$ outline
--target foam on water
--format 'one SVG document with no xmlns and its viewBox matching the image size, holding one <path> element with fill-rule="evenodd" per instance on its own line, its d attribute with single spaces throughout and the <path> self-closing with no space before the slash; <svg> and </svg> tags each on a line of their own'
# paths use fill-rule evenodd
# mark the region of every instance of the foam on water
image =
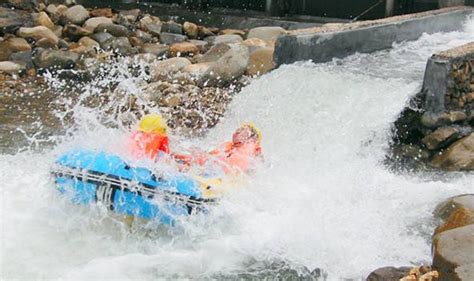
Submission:
<svg viewBox="0 0 474 281">
<path fill-rule="evenodd" d="M 1 207 L 1 276 L 5 278 L 138 279 L 185 276 L 204 277 L 245 273 L 252 261 L 284 261 L 292 267 L 322 268 L 328 273 L 329 279 L 362 278 L 375 268 L 388 265 L 400 266 L 430 261 L 431 211 L 438 202 L 449 196 L 472 191 L 473 174 L 461 173 L 434 179 L 423 174 L 393 174 L 382 164 L 388 147 L 391 125 L 412 95 L 419 90 L 426 60 L 434 52 L 474 40 L 474 21 L 468 21 L 464 31 L 422 36 L 418 41 L 398 44 L 391 50 L 368 55 L 358 55 L 324 64 L 300 63 L 283 67 L 254 81 L 235 98 L 225 118 L 205 139 L 188 141 L 207 148 L 226 139 L 241 122 L 252 121 L 262 129 L 265 161 L 246 186 L 231 192 L 209 215 L 183 220 L 177 229 L 155 228 L 148 225 L 130 231 L 124 224 L 101 207 L 80 207 L 70 204 L 58 195 L 49 176 L 50 166 L 58 154 L 72 147 L 85 146 L 121 151 L 126 135 L 124 131 L 105 128 L 95 123 L 97 112 L 74 108 L 81 121 L 90 124 L 79 127 L 68 140 L 51 151 L 39 153 L 25 152 L 14 155 L 0 155 Z"/>
</svg>

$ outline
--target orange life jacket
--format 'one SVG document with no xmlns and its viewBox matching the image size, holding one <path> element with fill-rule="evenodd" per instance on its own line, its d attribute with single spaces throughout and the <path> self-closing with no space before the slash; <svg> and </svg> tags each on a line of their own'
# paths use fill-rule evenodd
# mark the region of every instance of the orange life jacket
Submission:
<svg viewBox="0 0 474 281">
<path fill-rule="evenodd" d="M 154 133 L 150 133 L 138 131 L 131 134 L 130 141 L 130 149 L 134 157 L 139 159 L 140 158 L 148 157 L 154 160 L 158 156 L 160 151 L 168 154 L 170 153 L 168 136 L 160 134 Z"/>
</svg>

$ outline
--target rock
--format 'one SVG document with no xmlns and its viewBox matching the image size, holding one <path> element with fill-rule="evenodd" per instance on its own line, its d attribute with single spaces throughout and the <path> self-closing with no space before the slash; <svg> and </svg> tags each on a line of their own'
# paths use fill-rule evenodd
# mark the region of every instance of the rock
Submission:
<svg viewBox="0 0 474 281">
<path fill-rule="evenodd" d="M 73 68 L 79 59 L 79 54 L 70 51 L 58 50 L 44 50 L 35 55 L 33 61 L 36 67 L 42 69 L 46 68 L 69 69 Z"/>
<path fill-rule="evenodd" d="M 409 267 L 401 267 L 397 268 L 393 267 L 384 267 L 376 270 L 369 274 L 369 275 L 366 280 L 369 281 L 398 281 L 409 273 L 411 268 Z"/>
<path fill-rule="evenodd" d="M 9 60 L 11 54 L 16 52 L 27 51 L 31 51 L 31 47 L 25 39 L 21 38 L 13 37 L 11 37 L 1 42 L 0 43 L 0 61 L 4 61 Z"/>
<path fill-rule="evenodd" d="M 100 44 L 94 40 L 86 36 L 87 37 L 82 37 L 78 42 L 78 47 L 71 49 L 71 51 L 76 53 L 83 54 L 88 54 L 92 55 L 96 54 L 96 50 L 100 48 Z"/>
<path fill-rule="evenodd" d="M 191 39 L 193 40 L 189 40 L 189 43 L 193 44 L 199 49 L 199 53 L 204 53 L 208 51 L 209 49 L 210 44 L 208 42 L 201 40 L 195 40 Z"/>
<path fill-rule="evenodd" d="M 247 39 L 252 38 L 256 38 L 269 42 L 276 41 L 276 40 L 279 36 L 287 33 L 287 31 L 281 27 L 277 26 L 268 26 L 264 27 L 260 27 L 254 28 L 250 30 L 247 36 Z"/>
<path fill-rule="evenodd" d="M 75 6 L 68 8 L 66 12 L 63 15 L 62 22 L 65 24 L 70 23 L 78 25 L 82 25 L 90 16 L 88 11 L 81 5 L 75 5 Z"/>
<path fill-rule="evenodd" d="M 69 43 L 62 39 L 61 38 L 58 42 L 58 48 L 63 49 L 68 49 L 69 47 Z"/>
<path fill-rule="evenodd" d="M 49 49 L 57 47 L 57 44 L 55 42 L 48 38 L 41 38 L 40 40 L 36 41 L 35 46 L 36 47 L 38 48 Z M 59 42 L 60 41 L 56 42 L 59 43 Z"/>
<path fill-rule="evenodd" d="M 34 67 L 32 59 L 32 51 L 23 51 L 19 52 L 16 52 L 11 54 L 10 56 L 10 60 L 23 66 L 25 66 L 26 69 L 30 69 Z"/>
<path fill-rule="evenodd" d="M 151 80 L 156 81 L 169 78 L 173 74 L 181 70 L 192 63 L 186 58 L 171 58 L 166 60 L 162 61 L 155 62 L 150 68 Z"/>
<path fill-rule="evenodd" d="M 65 26 L 64 31 L 64 35 L 73 40 L 77 40 L 85 36 L 89 36 L 93 33 L 89 30 L 73 24 L 68 24 L 70 25 Z"/>
<path fill-rule="evenodd" d="M 55 26 L 53 30 L 52 30 L 55 35 L 61 40 L 63 27 L 59 25 L 57 26 Z"/>
<path fill-rule="evenodd" d="M 463 280 L 467 281 L 474 280 L 474 226 L 473 224 L 445 231 L 435 236 L 433 240 L 433 266 L 437 269 L 440 274 L 439 281 Z"/>
<path fill-rule="evenodd" d="M 100 44 L 94 40 L 88 37 L 82 37 L 78 42 L 80 46 L 95 48 L 99 48 L 100 46 Z"/>
<path fill-rule="evenodd" d="M 171 33 L 178 34 L 183 34 L 183 26 L 180 24 L 170 21 L 171 22 L 166 22 L 162 23 L 161 32 Z"/>
<path fill-rule="evenodd" d="M 219 32 L 219 35 L 237 35 L 241 37 L 242 38 L 244 38 L 246 33 L 245 31 L 237 29 L 224 29 Z"/>
<path fill-rule="evenodd" d="M 142 40 L 136 37 L 132 36 L 128 37 L 129 40 L 131 45 L 134 47 L 140 48 L 144 43 Z"/>
<path fill-rule="evenodd" d="M 152 35 L 148 33 L 141 30 L 137 30 L 133 32 L 132 36 L 137 37 L 139 39 L 144 43 L 149 43 L 153 41 L 153 39 Z"/>
<path fill-rule="evenodd" d="M 191 43 L 187 42 L 183 42 L 179 43 L 176 43 L 170 46 L 170 54 L 172 57 L 191 56 L 191 57 L 197 54 L 199 54 L 199 50 L 198 47 Z"/>
<path fill-rule="evenodd" d="M 457 141 L 453 144 L 446 150 L 439 155 L 435 156 L 431 162 L 431 164 L 435 167 L 451 171 L 463 170 L 470 171 L 474 170 L 474 133 L 471 133 L 470 135 L 461 139 Z"/>
<path fill-rule="evenodd" d="M 207 37 L 214 36 L 216 35 L 209 29 L 205 27 L 201 26 L 199 26 L 198 29 L 198 37 L 199 39 L 203 39 Z"/>
<path fill-rule="evenodd" d="M 203 78 L 198 82 L 202 85 L 211 86 L 215 86 L 226 85 L 230 83 L 239 78 L 245 73 L 249 60 L 249 53 L 248 49 L 245 45 L 241 44 L 231 44 L 229 50 L 220 58 L 216 61 L 211 64 L 209 68 L 203 76 Z"/>
<path fill-rule="evenodd" d="M 191 22 L 187 22 L 187 20 L 183 25 L 184 34 L 188 36 L 190 39 L 194 39 L 198 38 L 199 32 L 199 27 L 195 24 Z"/>
<path fill-rule="evenodd" d="M 30 28 L 24 27 L 22 27 L 17 31 L 17 35 L 23 38 L 31 38 L 35 40 L 35 41 L 39 41 L 41 39 L 45 38 L 57 44 L 59 39 L 51 30 L 46 27 L 42 26 L 38 26 Z"/>
<path fill-rule="evenodd" d="M 232 48 L 227 44 L 225 44 L 221 43 L 223 44 L 218 44 L 214 45 L 211 49 L 204 54 L 202 55 L 196 56 L 192 59 L 197 63 L 213 62 L 216 61 L 223 56 L 226 52 L 230 50 Z"/>
<path fill-rule="evenodd" d="M 6 8 L 0 7 L 0 35 L 3 35 L 7 33 L 14 33 L 22 26 L 29 26 L 33 25 L 32 14 L 27 12 L 18 10 L 14 10 Z"/>
<path fill-rule="evenodd" d="M 140 20 L 139 24 L 139 28 L 146 32 L 148 32 L 153 35 L 156 36 L 160 36 L 161 31 L 162 27 L 162 23 L 158 17 L 150 16 L 145 16 Z"/>
<path fill-rule="evenodd" d="M 472 210 L 474 210 L 474 194 L 466 194 L 452 197 L 437 205 L 434 211 L 433 210 L 433 215 L 437 218 L 444 220 L 448 219 L 455 210 L 462 208 Z"/>
<path fill-rule="evenodd" d="M 450 126 L 448 127 L 443 127 L 439 128 L 432 133 L 428 135 L 422 139 L 422 142 L 428 149 L 433 150 L 438 149 L 450 144 L 458 138 L 460 132 L 458 127 Z"/>
<path fill-rule="evenodd" d="M 264 74 L 272 70 L 274 67 L 273 57 L 274 49 L 266 47 L 267 48 L 261 48 L 256 50 L 250 54 L 250 60 L 247 69 L 246 73 L 251 76 Z"/>
<path fill-rule="evenodd" d="M 208 70 L 210 66 L 210 63 L 199 63 L 197 64 L 192 64 L 188 65 L 182 69 L 182 72 L 190 74 L 193 78 L 197 80 L 201 80 L 204 75 Z"/>
<path fill-rule="evenodd" d="M 181 42 L 183 42 L 188 39 L 187 38 L 186 36 L 177 34 L 169 33 L 162 32 L 160 35 L 160 42 L 164 44 L 170 45 Z"/>
<path fill-rule="evenodd" d="M 161 44 L 147 43 L 146 43 L 142 45 L 140 49 L 141 53 L 149 53 L 154 55 L 158 57 L 163 57 L 168 55 L 168 52 L 170 48 L 169 46 Z"/>
<path fill-rule="evenodd" d="M 472 93 L 468 93 L 465 97 L 467 103 L 473 103 L 474 101 L 474 92 L 470 92 Z M 472 85 L 474 84 L 471 84 L 471 88 L 472 90 Z"/>
<path fill-rule="evenodd" d="M 251 39 L 247 39 L 243 42 L 244 44 L 244 45 L 248 46 L 251 53 L 257 49 L 266 47 L 270 47 L 268 43 L 267 42 L 257 38 L 249 38 Z"/>
<path fill-rule="evenodd" d="M 105 17 L 94 17 L 92 18 L 88 18 L 90 19 L 86 20 L 83 26 L 83 28 L 84 28 L 92 32 L 93 32 L 98 25 L 103 24 L 113 24 L 113 23 L 112 19 Z"/>
<path fill-rule="evenodd" d="M 54 24 L 48 15 L 44 12 L 40 12 L 35 18 L 35 20 L 34 20 L 36 25 L 44 26 L 54 31 L 55 26 Z"/>
<path fill-rule="evenodd" d="M 119 15 L 125 17 L 131 21 L 134 22 L 136 22 L 138 18 L 141 14 L 141 10 L 139 9 L 134 9 L 130 10 L 124 10 L 120 11 Z"/>
<path fill-rule="evenodd" d="M 465 226 L 470 224 L 474 224 L 474 209 L 458 208 L 457 210 L 453 212 L 447 220 L 435 230 L 435 235 L 448 230 L 456 228 Z"/>
<path fill-rule="evenodd" d="M 26 70 L 25 66 L 21 64 L 10 61 L 1 61 L 0 64 L 0 73 L 15 74 L 19 73 L 25 70 Z"/>
<path fill-rule="evenodd" d="M 102 33 L 97 33 L 90 35 L 90 38 L 99 43 L 101 47 L 106 41 L 114 37 L 110 34 L 105 32 L 100 32 Z"/>
<path fill-rule="evenodd" d="M 8 0 L 4 2 L 6 2 L 11 6 L 12 6 L 15 8 L 25 10 L 31 10 L 37 7 L 38 5 L 38 1 L 36 0 Z"/>
<path fill-rule="evenodd" d="M 123 55 L 128 55 L 137 53 L 135 48 L 132 47 L 127 37 L 112 37 L 107 40 L 101 44 L 101 47 L 106 50 L 110 50 L 113 51 L 118 54 Z"/>
<path fill-rule="evenodd" d="M 435 115 L 437 114 L 425 113 L 423 114 L 421 120 L 422 125 L 429 128 L 436 128 L 442 126 L 449 125 L 453 123 L 461 122 L 467 119 L 467 115 L 464 112 L 460 111 L 449 111 L 451 112 L 446 112 L 441 114 Z"/>
<path fill-rule="evenodd" d="M 243 41 L 243 39 L 238 35 L 220 35 L 213 39 L 213 44 L 228 43 L 242 43 Z"/>
<path fill-rule="evenodd" d="M 128 36 L 129 32 L 129 30 L 125 27 L 120 25 L 114 24 L 110 24 L 102 23 L 98 25 L 94 30 L 95 33 L 106 32 L 116 37 L 124 37 Z"/>
<path fill-rule="evenodd" d="M 90 12 L 90 16 L 93 17 L 104 17 L 111 18 L 114 16 L 113 12 L 111 8 L 97 8 L 99 9 L 95 9 Z"/>
</svg>

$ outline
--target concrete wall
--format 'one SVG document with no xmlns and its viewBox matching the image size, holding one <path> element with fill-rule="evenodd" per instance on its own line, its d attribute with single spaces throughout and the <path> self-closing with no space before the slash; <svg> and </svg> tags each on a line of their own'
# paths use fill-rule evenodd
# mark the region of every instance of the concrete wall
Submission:
<svg viewBox="0 0 474 281">
<path fill-rule="evenodd" d="M 293 63 L 297 61 L 310 60 L 316 63 L 326 62 L 336 58 L 342 58 L 357 52 L 364 53 L 368 53 L 384 49 L 390 48 L 394 42 L 400 42 L 404 41 L 415 40 L 425 33 L 446 32 L 460 29 L 467 16 L 473 13 L 473 8 L 461 7 L 463 8 L 454 8 L 397 17 L 376 21 L 374 21 L 342 25 L 334 30 L 315 29 L 302 32 L 294 32 L 281 37 L 277 40 L 274 58 L 276 66 Z"/>
</svg>

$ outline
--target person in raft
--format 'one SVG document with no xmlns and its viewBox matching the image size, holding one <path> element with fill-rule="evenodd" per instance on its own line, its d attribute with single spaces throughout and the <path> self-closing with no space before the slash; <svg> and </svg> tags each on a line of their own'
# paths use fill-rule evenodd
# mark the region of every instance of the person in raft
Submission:
<svg viewBox="0 0 474 281">
<path fill-rule="evenodd" d="M 248 123 L 241 126 L 233 133 L 231 141 L 225 142 L 213 150 L 208 153 L 200 151 L 195 151 L 191 156 L 175 154 L 173 156 L 177 161 L 187 165 L 197 164 L 201 166 L 208 165 L 218 165 L 224 173 L 227 174 L 235 172 L 242 172 L 247 173 L 252 170 L 256 159 L 262 156 L 262 149 L 260 145 L 262 137 L 261 131 L 256 126 L 251 123 Z"/>
<path fill-rule="evenodd" d="M 170 154 L 168 134 L 167 135 L 168 128 L 165 120 L 158 114 L 149 114 L 142 117 L 135 132 L 132 133 L 129 140 L 130 148 L 132 154 L 136 159 L 147 158 L 154 160 L 162 156 Z"/>
</svg>

